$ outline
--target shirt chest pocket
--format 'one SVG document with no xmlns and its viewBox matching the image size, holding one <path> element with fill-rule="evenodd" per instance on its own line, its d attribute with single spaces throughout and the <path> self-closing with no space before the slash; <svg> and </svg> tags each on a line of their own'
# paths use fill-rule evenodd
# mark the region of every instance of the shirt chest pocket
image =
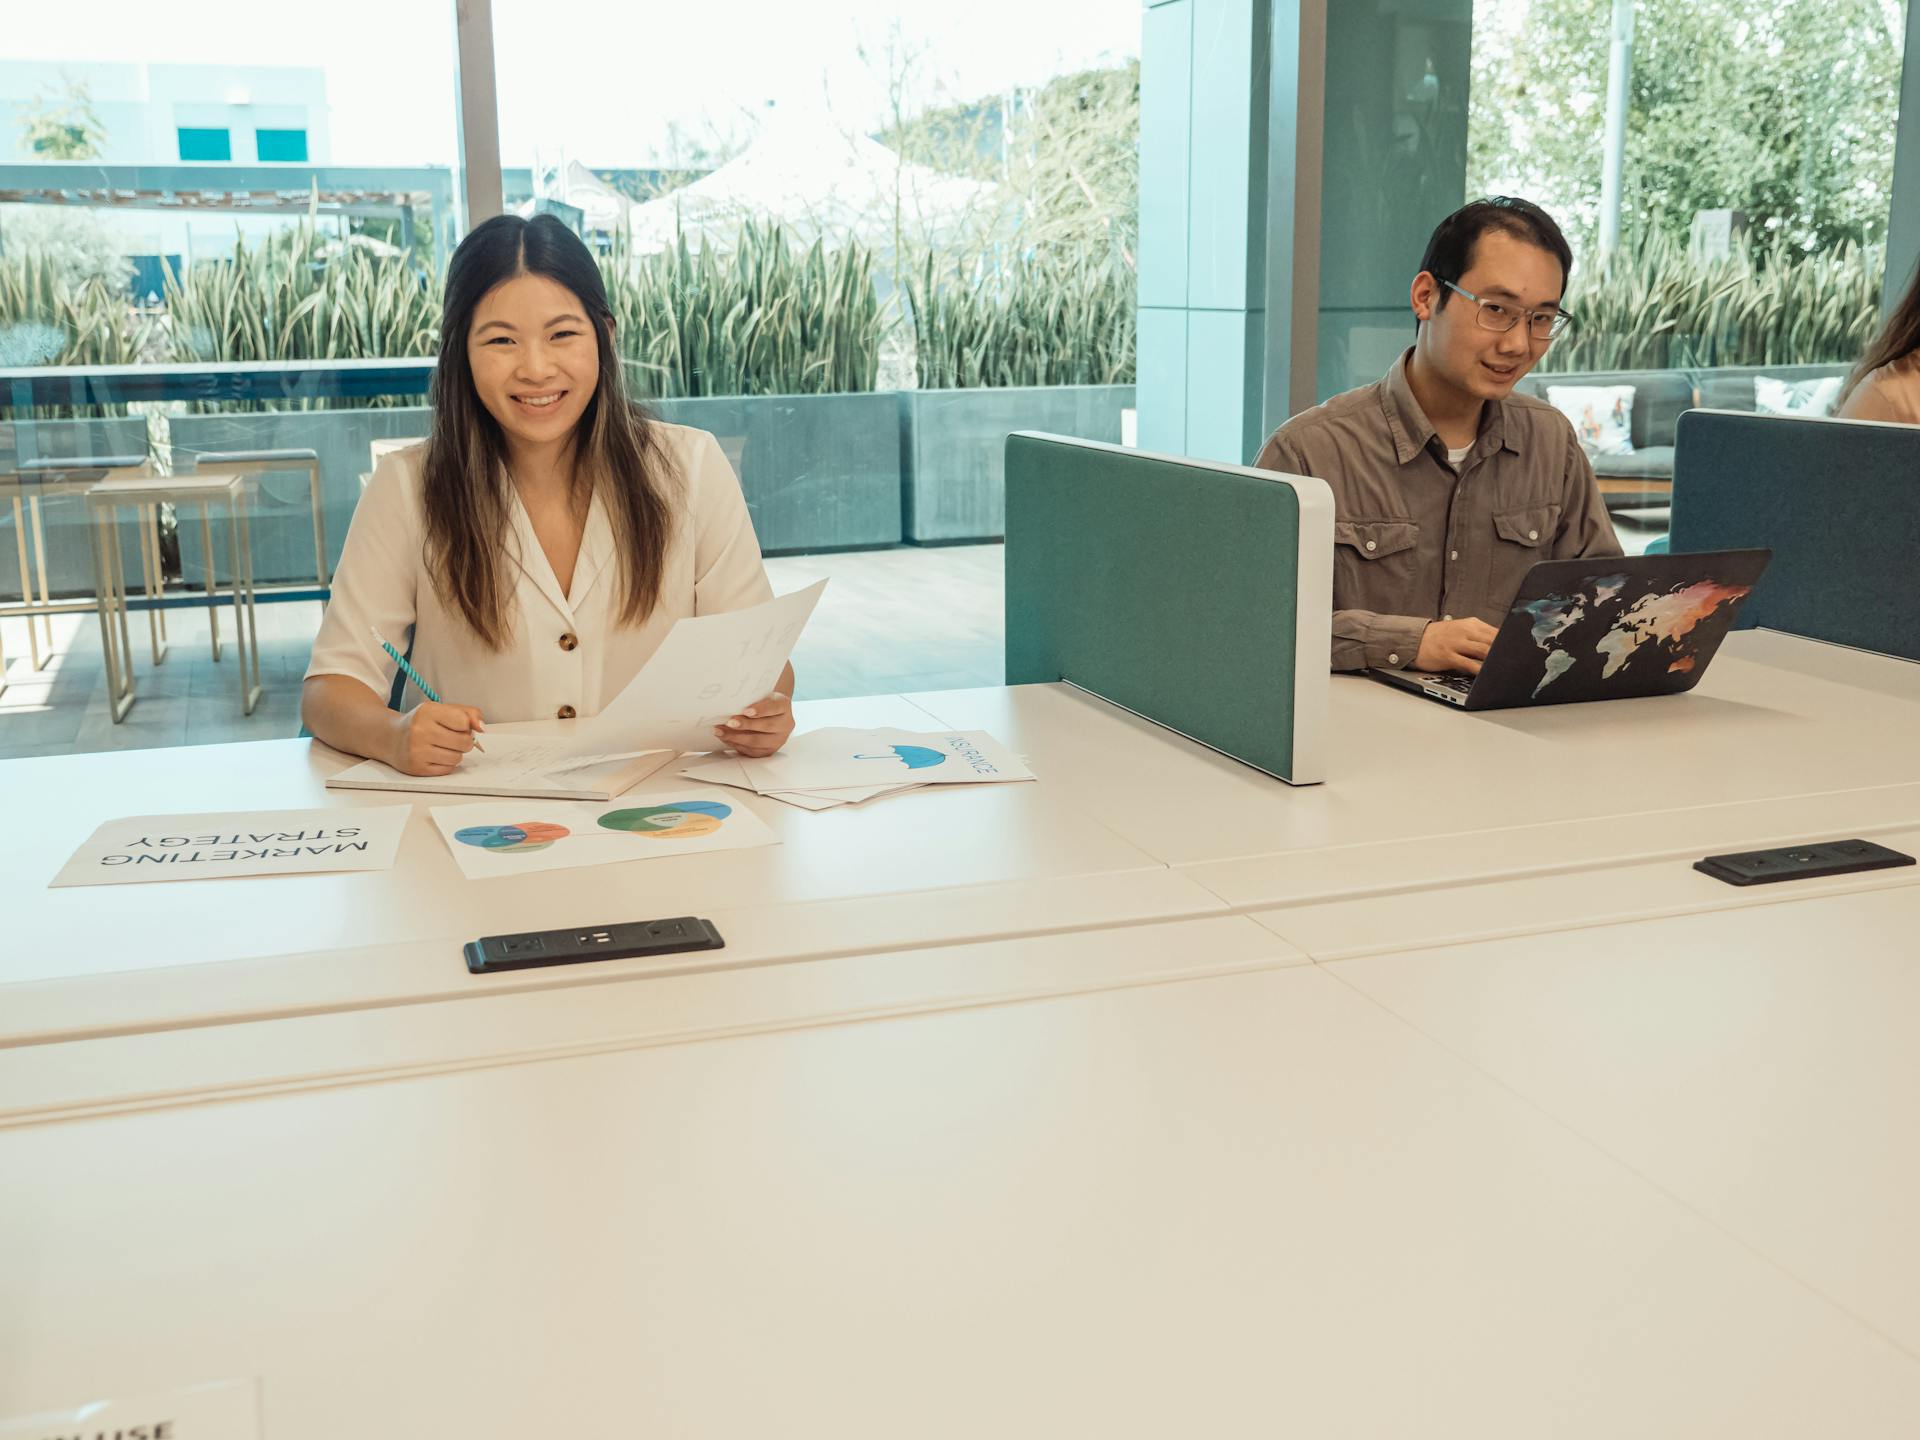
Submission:
<svg viewBox="0 0 1920 1440">
<path fill-rule="evenodd" d="M 1336 545 L 1342 554 L 1361 561 L 1377 562 L 1414 549 L 1418 542 L 1419 526 L 1411 521 L 1355 520 L 1351 521 L 1336 521 L 1334 529 Z"/>
<path fill-rule="evenodd" d="M 1406 520 L 1335 520 L 1334 607 L 1338 609 L 1365 609 L 1395 613 L 1409 613 L 1418 555 L 1419 525 Z"/>
<path fill-rule="evenodd" d="M 1503 541 L 1531 549 L 1550 546 L 1556 533 L 1562 506 L 1555 504 L 1522 507 L 1497 514 L 1493 518 L 1496 535 Z"/>
</svg>

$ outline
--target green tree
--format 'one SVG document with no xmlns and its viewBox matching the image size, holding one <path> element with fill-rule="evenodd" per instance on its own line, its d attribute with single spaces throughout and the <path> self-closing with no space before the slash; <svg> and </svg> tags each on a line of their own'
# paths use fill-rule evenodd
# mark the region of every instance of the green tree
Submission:
<svg viewBox="0 0 1920 1440">
<path fill-rule="evenodd" d="M 1137 250 L 1138 220 L 1139 64 L 1128 63 L 1059 76 L 1036 88 L 964 102 L 938 104 L 898 118 L 877 137 L 908 160 L 946 172 L 999 183 L 1008 193 L 1021 247 L 1117 258 L 1131 269 Z"/>
<path fill-rule="evenodd" d="M 1809 251 L 1884 235 L 1889 203 L 1904 24 L 1903 0 L 1794 0 L 1770 8 L 1742 0 L 1638 0 L 1625 166 L 1623 230 L 1685 234 L 1697 209 L 1740 208 L 1761 229 Z M 1536 0 L 1506 8 L 1504 24 L 1483 0 L 1477 26 L 1469 130 L 1469 189 L 1511 188 L 1549 205 L 1580 241 L 1597 233 L 1609 36 L 1608 7 L 1589 0 Z"/>
<path fill-rule="evenodd" d="M 107 135 L 104 127 L 93 107 L 86 84 L 68 79 L 59 87 L 46 87 L 25 109 L 20 120 L 23 147 L 33 159 L 52 162 L 77 161 L 99 158 Z"/>
</svg>

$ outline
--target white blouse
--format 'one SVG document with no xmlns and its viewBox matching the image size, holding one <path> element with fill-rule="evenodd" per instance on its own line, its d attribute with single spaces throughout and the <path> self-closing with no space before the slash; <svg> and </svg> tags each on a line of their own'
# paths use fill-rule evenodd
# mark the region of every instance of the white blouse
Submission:
<svg viewBox="0 0 1920 1440">
<path fill-rule="evenodd" d="M 404 653 L 411 633 L 411 663 L 445 702 L 476 706 L 489 722 L 594 715 L 627 685 L 681 617 L 743 609 L 773 598 L 739 482 L 714 438 L 703 430 L 657 423 L 657 431 L 684 480 L 684 505 L 666 549 L 659 598 L 647 621 L 635 628 L 616 620 L 621 587 L 611 525 L 597 492 L 588 514 L 570 593 L 563 594 L 517 494 L 511 495 L 511 530 L 505 542 L 512 583 L 507 605 L 511 635 L 503 651 L 490 650 L 437 592 L 427 570 L 422 493 L 423 443 L 382 457 L 355 512 L 306 675 L 341 674 L 359 680 L 385 700 L 397 668 L 373 640 L 373 628 Z M 425 698 L 409 683 L 402 704 L 409 709 Z"/>
</svg>

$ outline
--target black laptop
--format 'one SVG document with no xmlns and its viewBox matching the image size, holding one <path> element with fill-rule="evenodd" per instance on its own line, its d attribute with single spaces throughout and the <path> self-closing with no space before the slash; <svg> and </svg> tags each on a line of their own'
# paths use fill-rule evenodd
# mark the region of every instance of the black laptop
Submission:
<svg viewBox="0 0 1920 1440">
<path fill-rule="evenodd" d="M 1545 561 L 1530 569 L 1477 677 L 1390 669 L 1369 671 L 1370 677 L 1463 709 L 1476 710 L 1676 694 L 1696 685 L 1772 557 L 1766 548 L 1701 553 Z"/>
</svg>

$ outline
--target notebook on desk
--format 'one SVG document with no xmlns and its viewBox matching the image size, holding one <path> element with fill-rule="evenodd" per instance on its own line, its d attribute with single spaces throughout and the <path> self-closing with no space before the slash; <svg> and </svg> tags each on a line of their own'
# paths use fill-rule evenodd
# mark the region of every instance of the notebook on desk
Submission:
<svg viewBox="0 0 1920 1440">
<path fill-rule="evenodd" d="M 616 798 L 682 753 L 671 748 L 608 753 L 573 738 L 508 735 L 497 729 L 486 732 L 484 753 L 469 753 L 454 771 L 444 776 L 413 776 L 378 761 L 366 760 L 325 780 L 328 788 L 403 791 L 448 794 L 605 801 Z"/>
</svg>

